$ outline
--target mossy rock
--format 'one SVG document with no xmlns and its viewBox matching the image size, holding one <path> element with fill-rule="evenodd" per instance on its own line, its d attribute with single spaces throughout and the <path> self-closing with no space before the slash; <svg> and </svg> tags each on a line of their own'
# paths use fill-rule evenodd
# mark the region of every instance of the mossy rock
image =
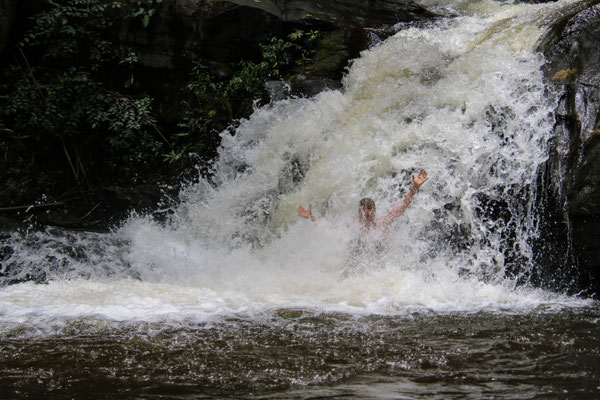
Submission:
<svg viewBox="0 0 600 400">
<path fill-rule="evenodd" d="M 342 85 L 339 80 L 336 80 L 324 78 L 310 79 L 303 75 L 295 75 L 290 81 L 292 94 L 296 96 L 309 97 L 315 96 L 321 92 L 328 90 L 334 90 L 341 89 Z"/>
<path fill-rule="evenodd" d="M 368 47 L 368 38 L 364 30 L 343 29 L 339 29 L 324 34 L 318 43 L 311 61 L 297 70 L 296 73 L 305 75 L 311 78 L 323 78 L 335 80 L 340 80 L 350 60 L 359 56 L 360 52 L 364 50 Z"/>
<path fill-rule="evenodd" d="M 349 57 L 349 47 L 346 41 L 346 33 L 342 30 L 338 30 L 327 34 L 320 41 L 312 61 L 307 69 L 308 75 L 323 77 L 327 77 L 335 79 L 347 65 Z"/>
</svg>

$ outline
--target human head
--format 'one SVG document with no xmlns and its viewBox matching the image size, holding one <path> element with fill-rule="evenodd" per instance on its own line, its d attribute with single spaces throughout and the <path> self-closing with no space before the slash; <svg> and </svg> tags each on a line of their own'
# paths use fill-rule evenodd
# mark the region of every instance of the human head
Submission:
<svg viewBox="0 0 600 400">
<path fill-rule="evenodd" d="M 359 220 L 364 223 L 369 223 L 373 221 L 375 217 L 376 211 L 375 203 L 373 199 L 369 198 L 362 198 L 359 203 Z"/>
</svg>

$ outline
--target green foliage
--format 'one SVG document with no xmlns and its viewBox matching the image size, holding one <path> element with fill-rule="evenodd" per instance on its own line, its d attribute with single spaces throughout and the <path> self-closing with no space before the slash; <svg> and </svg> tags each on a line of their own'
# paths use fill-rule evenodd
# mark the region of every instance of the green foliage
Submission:
<svg viewBox="0 0 600 400">
<path fill-rule="evenodd" d="M 312 56 L 315 52 L 314 48 L 318 39 L 321 37 L 321 32 L 314 30 L 305 31 L 298 29 L 287 36 L 288 41 L 281 38 L 273 37 L 269 38 L 266 44 L 261 45 L 263 61 L 267 65 L 262 66 L 262 70 L 267 72 L 265 75 L 270 78 L 280 78 L 295 65 L 303 65 L 309 62 Z"/>
<path fill-rule="evenodd" d="M 192 98 L 183 104 L 187 111 L 184 120 L 177 126 L 182 130 L 173 137 L 174 149 L 164 155 L 164 160 L 171 163 L 181 160 L 189 153 L 202 153 L 211 145 L 217 142 L 218 133 L 226 127 L 233 117 L 229 100 L 226 94 L 226 83 L 213 80 L 206 67 L 198 63 L 192 70 L 192 78 L 186 88 Z"/>
<path fill-rule="evenodd" d="M 245 117 L 251 112 L 253 105 L 265 98 L 264 81 L 271 79 L 282 79 L 297 66 L 307 63 L 313 56 L 319 32 L 298 30 L 283 38 L 270 37 L 261 47 L 262 55 L 259 60 L 242 60 L 235 64 L 228 79 L 215 79 L 204 65 L 198 64 L 192 71 L 184 102 L 186 114 L 176 130 L 163 136 L 153 115 L 151 98 L 138 94 L 140 82 L 136 74 L 137 56 L 131 49 L 116 43 L 116 30 L 127 19 L 146 27 L 150 26 L 153 17 L 162 5 L 163 0 L 46 0 L 44 11 L 32 17 L 30 28 L 22 37 L 9 58 L 13 61 L 2 60 L 0 73 L 0 204 L 21 203 L 31 193 L 60 193 L 76 187 L 82 190 L 113 183 L 117 180 L 123 183 L 134 182 L 137 177 L 156 173 L 159 168 L 194 163 L 198 160 L 189 156 L 195 153 L 209 155 L 219 141 L 218 135 L 235 119 Z"/>
<path fill-rule="evenodd" d="M 131 5 L 134 9 L 131 16 L 135 18 L 141 18 L 142 23 L 144 27 L 148 27 L 149 24 L 152 17 L 156 12 L 158 7 L 162 2 L 162 0 L 134 0 L 136 1 L 131 1 Z"/>
<path fill-rule="evenodd" d="M 315 51 L 316 42 L 322 36 L 319 31 L 312 30 L 308 31 L 296 30 L 285 38 L 271 37 L 260 46 L 262 55 L 260 61 L 243 60 L 236 64 L 231 78 L 226 81 L 219 81 L 212 76 L 204 65 L 198 63 L 193 70 L 187 89 L 192 96 L 194 101 L 187 103 L 187 115 L 184 121 L 178 126 L 183 130 L 179 135 L 187 140 L 191 137 L 198 137 L 205 138 L 204 142 L 214 139 L 217 132 L 225 128 L 219 121 L 224 120 L 229 121 L 233 118 L 247 117 L 244 112 L 248 110 L 239 105 L 245 103 L 251 105 L 266 98 L 264 83 L 268 80 L 282 79 L 296 66 L 308 63 Z M 196 145 L 196 149 L 201 149 L 206 146 L 201 139 Z M 178 159 L 175 154 L 170 154 L 167 159 L 171 161 Z M 241 110 L 236 113 L 233 109 Z"/>
<path fill-rule="evenodd" d="M 22 38 L 15 52 L 14 62 L 2 69 L 0 91 L 0 148 L 1 180 L 18 182 L 18 175 L 39 175 L 39 171 L 46 171 L 57 176 L 69 176 L 77 185 L 89 185 L 92 180 L 96 182 L 111 179 L 117 173 L 131 174 L 150 159 L 159 157 L 167 142 L 156 131 L 151 109 L 151 99 L 147 97 L 135 98 L 125 92 L 134 82 L 134 68 L 138 57 L 130 50 L 112 42 L 110 28 L 122 18 L 142 18 L 143 23 L 152 16 L 161 0 L 133 2 L 140 7 L 133 12 L 123 14 L 127 2 L 123 0 L 48 0 L 46 9 L 32 18 L 32 27 Z"/>
</svg>

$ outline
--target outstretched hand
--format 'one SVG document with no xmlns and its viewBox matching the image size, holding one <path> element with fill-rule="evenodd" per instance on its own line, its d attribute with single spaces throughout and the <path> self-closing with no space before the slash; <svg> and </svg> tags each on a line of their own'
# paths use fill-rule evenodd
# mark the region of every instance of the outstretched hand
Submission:
<svg viewBox="0 0 600 400">
<path fill-rule="evenodd" d="M 413 182 L 416 189 L 419 189 L 422 184 L 426 182 L 428 178 L 427 173 L 425 170 L 421 169 L 419 172 L 418 176 L 415 178 L 413 174 L 412 178 Z"/>
<path fill-rule="evenodd" d="M 298 216 L 314 221 L 316 219 L 315 218 L 312 214 L 312 206 L 310 203 L 307 210 L 301 205 L 298 206 L 297 212 Z"/>
</svg>

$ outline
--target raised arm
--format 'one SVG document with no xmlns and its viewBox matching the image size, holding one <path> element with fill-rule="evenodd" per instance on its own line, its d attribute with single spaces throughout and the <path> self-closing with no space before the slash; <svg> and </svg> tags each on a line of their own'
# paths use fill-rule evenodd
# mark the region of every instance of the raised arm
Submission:
<svg viewBox="0 0 600 400">
<path fill-rule="evenodd" d="M 403 214 L 411 202 L 413 197 L 417 192 L 423 183 L 428 180 L 427 172 L 424 170 L 420 170 L 417 177 L 412 176 L 413 186 L 405 197 L 400 205 L 392 209 L 386 216 L 382 218 L 381 223 L 385 225 L 390 225 L 399 217 Z"/>
<path fill-rule="evenodd" d="M 309 219 L 314 222 L 316 219 L 312 214 L 312 206 L 310 203 L 307 210 L 301 205 L 298 206 L 297 212 L 298 216 L 308 219 Z"/>
</svg>

